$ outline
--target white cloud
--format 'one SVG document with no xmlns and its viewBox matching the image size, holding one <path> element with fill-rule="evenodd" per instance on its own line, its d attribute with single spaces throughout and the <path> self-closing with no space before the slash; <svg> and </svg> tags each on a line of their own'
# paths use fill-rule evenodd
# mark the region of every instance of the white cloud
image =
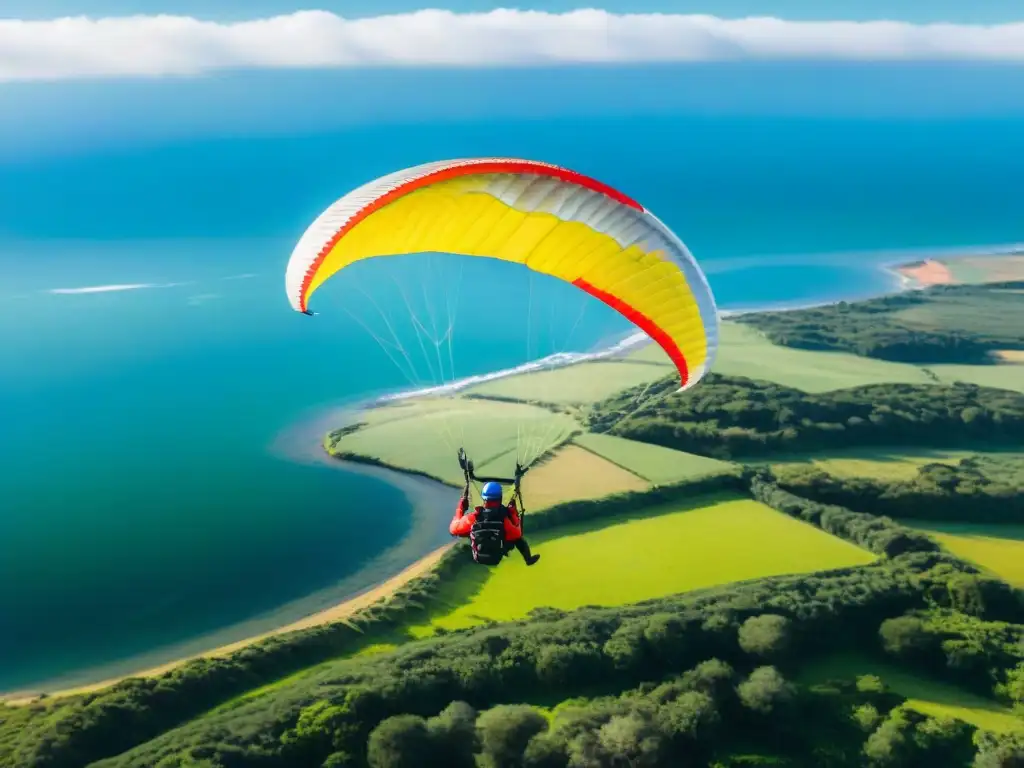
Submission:
<svg viewBox="0 0 1024 768">
<path fill-rule="evenodd" d="M 308 11 L 242 22 L 221 23 L 171 15 L 102 18 L 72 17 L 42 21 L 0 20 L 0 82 L 91 77 L 195 75 L 226 68 L 306 68 L 431 65 L 475 66 L 566 63 L 702 61 L 740 59 L 951 60 L 1024 61 L 1024 22 L 995 25 L 932 24 L 922 25 L 891 21 L 852 22 L 838 21 L 801 22 L 762 17 L 724 19 L 706 15 L 616 14 L 590 9 L 558 14 L 535 11 L 499 10 L 474 15 L 435 10 L 351 20 L 323 11 Z"/>
<path fill-rule="evenodd" d="M 240 274 L 228 276 L 221 279 L 228 280 L 238 280 L 255 278 L 258 275 L 255 273 L 244 273 Z"/>
<path fill-rule="evenodd" d="M 164 284 L 144 283 L 136 284 L 115 284 L 69 288 L 58 288 L 48 289 L 45 293 L 60 295 L 66 295 L 89 294 L 159 288 L 166 288 L 184 285 L 181 283 L 168 283 Z"/>
</svg>

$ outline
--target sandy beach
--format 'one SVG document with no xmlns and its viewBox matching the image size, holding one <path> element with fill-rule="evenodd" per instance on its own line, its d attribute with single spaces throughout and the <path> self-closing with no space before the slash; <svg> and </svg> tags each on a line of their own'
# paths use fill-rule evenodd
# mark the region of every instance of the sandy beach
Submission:
<svg viewBox="0 0 1024 768">
<path fill-rule="evenodd" d="M 907 280 L 910 287 L 922 288 L 937 285 L 952 284 L 956 282 L 950 269 L 943 263 L 936 260 L 929 259 L 896 267 L 895 271 Z"/>
</svg>

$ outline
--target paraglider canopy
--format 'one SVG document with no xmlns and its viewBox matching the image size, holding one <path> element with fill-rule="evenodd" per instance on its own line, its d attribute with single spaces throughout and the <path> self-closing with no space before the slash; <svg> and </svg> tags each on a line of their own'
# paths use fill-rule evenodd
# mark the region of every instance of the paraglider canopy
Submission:
<svg viewBox="0 0 1024 768">
<path fill-rule="evenodd" d="M 678 370 L 682 390 L 695 385 L 712 366 L 718 345 L 718 318 L 714 300 L 705 276 L 681 240 L 642 205 L 600 181 L 549 163 L 510 158 L 478 158 L 428 163 L 384 176 L 346 194 L 326 209 L 306 230 L 292 253 L 286 272 L 286 291 L 293 309 L 308 315 L 310 297 L 329 277 L 357 261 L 382 256 L 422 253 L 447 253 L 498 259 L 519 264 L 570 283 L 607 304 L 651 337 L 668 355 Z"/>
</svg>

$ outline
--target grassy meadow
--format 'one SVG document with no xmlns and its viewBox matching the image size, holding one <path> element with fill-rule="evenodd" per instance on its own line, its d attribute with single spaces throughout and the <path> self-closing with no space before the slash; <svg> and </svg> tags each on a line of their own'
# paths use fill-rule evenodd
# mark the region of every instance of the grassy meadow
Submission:
<svg viewBox="0 0 1024 768">
<path fill-rule="evenodd" d="M 977 454 L 968 450 L 958 451 L 930 450 L 917 447 L 901 448 L 868 448 L 812 455 L 775 456 L 770 463 L 772 468 L 778 470 L 796 466 L 811 466 L 839 477 L 864 477 L 887 481 L 903 481 L 913 479 L 921 466 L 931 463 L 956 464 L 962 459 Z"/>
<path fill-rule="evenodd" d="M 1024 587 L 1024 525 L 989 525 L 935 522 L 906 522 L 906 524 L 926 532 L 956 556 L 972 562 L 1017 587 Z"/>
<path fill-rule="evenodd" d="M 992 700 L 986 699 L 951 685 L 933 680 L 863 656 L 849 654 L 835 656 L 816 661 L 804 668 L 800 676 L 801 682 L 809 684 L 831 680 L 849 680 L 864 675 L 877 675 L 894 693 L 907 698 L 905 706 L 934 717 L 948 717 L 962 720 L 983 729 L 999 732 L 1024 730 L 1024 719 L 1015 716 L 1011 711 Z"/>
<path fill-rule="evenodd" d="M 442 602 L 445 607 L 435 613 L 429 624 L 414 628 L 415 634 L 430 634 L 434 627 L 454 629 L 484 622 L 518 619 L 539 606 L 570 610 L 586 605 L 618 605 L 747 579 L 860 565 L 875 561 L 872 554 L 752 500 L 725 496 L 710 497 L 539 533 L 528 537 L 534 550 L 542 554 L 542 560 L 528 570 L 518 553 L 513 552 L 498 569 L 470 568 L 463 571 L 448 588 Z"/>
<path fill-rule="evenodd" d="M 574 439 L 575 444 L 600 457 L 656 485 L 668 484 L 719 473 L 733 467 L 731 463 L 606 434 L 583 433 Z"/>
<path fill-rule="evenodd" d="M 716 373 L 732 376 L 741 376 L 769 381 L 814 393 L 865 385 L 894 382 L 899 383 L 926 384 L 934 382 L 925 371 L 913 365 L 872 359 L 846 353 L 811 351 L 779 346 L 769 341 L 763 334 L 753 327 L 727 321 L 721 323 L 720 348 L 713 369 Z M 652 362 L 668 362 L 666 354 L 656 345 L 651 344 L 635 352 L 627 359 Z"/>
<path fill-rule="evenodd" d="M 618 493 L 646 490 L 651 484 L 645 479 L 577 445 L 569 444 L 559 449 L 551 458 L 533 467 L 522 480 L 522 490 L 529 510 L 535 512 L 569 500 L 594 499 Z"/>
<path fill-rule="evenodd" d="M 475 462 L 479 474 L 512 475 L 517 455 L 535 458 L 565 441 L 580 427 L 570 416 L 527 404 L 499 402 L 458 397 L 441 397 L 409 400 L 366 411 L 362 417 L 363 427 L 333 442 L 331 451 L 356 453 L 381 460 L 392 466 L 422 472 L 457 486 L 462 486 L 463 477 L 456 460 L 457 449 L 462 445 Z"/>
<path fill-rule="evenodd" d="M 954 280 L 961 283 L 978 284 L 994 282 L 1001 282 L 1024 279 L 1024 254 L 1004 256 L 976 256 L 945 259 L 940 262 L 948 268 Z"/>
<path fill-rule="evenodd" d="M 950 384 L 960 382 L 1024 393 L 1024 365 L 1009 363 L 1004 363 L 993 365 L 932 365 L 928 368 L 935 374 L 941 383 Z"/>
</svg>

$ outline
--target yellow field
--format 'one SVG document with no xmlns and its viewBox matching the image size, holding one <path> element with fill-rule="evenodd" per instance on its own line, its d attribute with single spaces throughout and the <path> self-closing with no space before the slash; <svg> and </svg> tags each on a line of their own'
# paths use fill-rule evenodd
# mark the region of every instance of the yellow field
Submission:
<svg viewBox="0 0 1024 768">
<path fill-rule="evenodd" d="M 773 382 L 810 392 L 821 392 L 850 387 L 889 382 L 926 384 L 932 382 L 922 370 L 912 365 L 877 360 L 844 353 L 801 350 L 775 345 L 754 328 L 726 320 L 721 325 L 720 351 L 712 369 L 717 373 L 732 376 L 741 376 Z M 652 344 L 632 354 L 629 359 L 667 362 L 667 357 L 660 348 Z"/>
<path fill-rule="evenodd" d="M 941 544 L 955 555 L 976 564 L 1015 586 L 1024 587 L 1024 525 L 980 525 L 949 523 L 930 523 L 903 521 L 908 525 L 929 533 Z"/>
<path fill-rule="evenodd" d="M 575 443 L 605 459 L 655 484 L 667 484 L 721 473 L 735 467 L 731 463 L 611 435 L 585 433 L 574 438 Z"/>
<path fill-rule="evenodd" d="M 334 450 L 355 453 L 376 458 L 396 467 L 421 471 L 459 486 L 463 480 L 456 458 L 458 447 L 464 446 L 468 454 L 476 463 L 479 474 L 510 476 L 514 470 L 516 456 L 534 458 L 569 438 L 580 427 L 572 417 L 525 404 L 496 402 L 455 397 L 416 399 L 371 410 L 364 415 L 365 427 L 340 439 L 334 446 Z"/>
<path fill-rule="evenodd" d="M 530 537 L 527 523 L 527 537 L 543 560 L 529 569 L 514 552 L 497 568 L 474 567 L 463 572 L 441 600 L 447 607 L 435 615 L 430 625 L 413 628 L 414 635 L 430 634 L 432 625 L 452 629 L 485 621 L 517 619 L 540 605 L 570 610 L 585 605 L 619 605 L 730 582 L 769 576 L 867 564 L 874 560 L 874 555 L 751 500 L 717 496 L 606 520 L 598 520 Z"/>
<path fill-rule="evenodd" d="M 631 387 L 654 381 L 667 375 L 671 370 L 662 366 L 620 361 L 592 361 L 555 369 L 519 375 L 483 383 L 465 390 L 467 394 L 487 395 L 511 398 L 527 402 L 550 403 L 590 403 L 599 401 Z"/>
<path fill-rule="evenodd" d="M 529 510 L 536 511 L 567 501 L 598 498 L 617 493 L 645 490 L 651 486 L 647 481 L 604 459 L 576 445 L 569 445 L 562 448 L 549 460 L 531 470 L 522 481 L 524 498 Z"/>
<path fill-rule="evenodd" d="M 895 693 L 907 698 L 906 706 L 933 717 L 949 717 L 959 719 L 984 729 L 996 731 L 1024 730 L 1024 719 L 1016 717 L 1006 708 L 993 701 L 978 696 L 950 685 L 924 678 L 872 659 L 854 655 L 843 655 L 816 662 L 801 671 L 800 680 L 805 683 L 822 682 L 832 679 L 852 680 L 861 675 L 876 675 Z"/>
</svg>

